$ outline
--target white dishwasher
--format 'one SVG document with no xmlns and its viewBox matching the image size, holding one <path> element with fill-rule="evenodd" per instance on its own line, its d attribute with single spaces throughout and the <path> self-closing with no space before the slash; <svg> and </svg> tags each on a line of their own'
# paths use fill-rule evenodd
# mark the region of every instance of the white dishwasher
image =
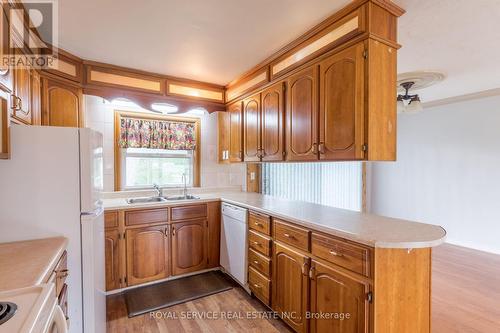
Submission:
<svg viewBox="0 0 500 333">
<path fill-rule="evenodd" d="M 222 203 L 222 217 L 221 232 L 220 255 L 220 263 L 226 273 L 235 279 L 245 290 L 249 291 L 247 280 L 247 209 L 225 203 Z"/>
</svg>

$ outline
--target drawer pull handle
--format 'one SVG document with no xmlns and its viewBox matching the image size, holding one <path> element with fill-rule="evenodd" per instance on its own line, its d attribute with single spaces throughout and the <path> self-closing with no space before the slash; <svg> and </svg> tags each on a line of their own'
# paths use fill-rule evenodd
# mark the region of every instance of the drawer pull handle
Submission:
<svg viewBox="0 0 500 333">
<path fill-rule="evenodd" d="M 260 246 L 260 243 L 256 241 L 254 241 L 253 244 L 259 246 Z"/>
<path fill-rule="evenodd" d="M 294 237 L 294 236 L 287 233 L 286 233 L 283 235 L 287 238 L 293 239 Z"/>
<path fill-rule="evenodd" d="M 341 253 L 337 252 L 333 250 L 331 250 L 328 252 L 334 256 L 341 257 L 345 256 Z"/>
<path fill-rule="evenodd" d="M 257 288 L 261 288 L 261 285 L 257 284 L 253 284 L 254 287 Z"/>
<path fill-rule="evenodd" d="M 258 222 L 253 223 L 257 226 L 262 226 L 262 224 Z"/>
<path fill-rule="evenodd" d="M 254 260 L 253 263 L 258 265 L 260 263 L 256 260 Z"/>
</svg>

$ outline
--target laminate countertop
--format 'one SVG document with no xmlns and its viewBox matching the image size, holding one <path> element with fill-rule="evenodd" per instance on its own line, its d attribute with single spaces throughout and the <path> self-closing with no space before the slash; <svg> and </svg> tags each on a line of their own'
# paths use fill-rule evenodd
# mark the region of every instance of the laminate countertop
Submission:
<svg viewBox="0 0 500 333">
<path fill-rule="evenodd" d="M 151 207 L 163 207 L 191 203 L 199 203 L 217 200 L 267 214 L 279 218 L 322 232 L 347 239 L 356 242 L 377 248 L 425 248 L 438 246 L 443 243 L 446 237 L 446 230 L 440 226 L 352 211 L 299 201 L 289 200 L 256 193 L 240 192 L 222 192 L 218 193 L 203 193 L 198 195 L 201 199 L 172 202 L 139 204 L 127 204 L 124 198 L 103 199 L 105 210 L 131 209 Z"/>
<path fill-rule="evenodd" d="M 56 237 L 41 239 L 3 243 L 0 244 L 0 291 L 4 291 L 33 286 L 44 283 L 49 277 L 59 258 L 67 247 L 67 239 L 63 237 Z"/>
</svg>

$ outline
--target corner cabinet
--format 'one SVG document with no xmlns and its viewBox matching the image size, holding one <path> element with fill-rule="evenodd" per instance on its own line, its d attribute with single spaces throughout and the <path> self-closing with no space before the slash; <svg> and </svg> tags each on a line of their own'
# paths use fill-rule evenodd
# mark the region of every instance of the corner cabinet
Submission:
<svg viewBox="0 0 500 333">
<path fill-rule="evenodd" d="M 84 127 L 83 113 L 82 109 L 83 101 L 82 89 L 78 85 L 71 83 L 50 78 L 42 78 L 42 124 L 48 126 L 73 127 Z"/>
<path fill-rule="evenodd" d="M 271 161 L 283 161 L 285 152 L 284 147 L 284 95 L 285 85 L 281 82 L 272 86 L 260 93 L 243 100 L 244 154 L 244 161 L 248 162 Z"/>
<path fill-rule="evenodd" d="M 169 225 L 161 225 L 157 226 L 150 226 L 126 230 L 127 274 L 127 282 L 129 286 L 148 282 L 165 278 L 170 275 L 170 266 L 169 259 L 170 255 L 169 238 Z"/>
<path fill-rule="evenodd" d="M 259 93 L 244 100 L 243 101 L 243 133 L 244 143 L 243 158 L 245 162 L 256 162 L 260 161 L 261 153 L 260 123 L 261 115 L 260 111 L 261 99 L 260 101 L 261 96 Z"/>
</svg>

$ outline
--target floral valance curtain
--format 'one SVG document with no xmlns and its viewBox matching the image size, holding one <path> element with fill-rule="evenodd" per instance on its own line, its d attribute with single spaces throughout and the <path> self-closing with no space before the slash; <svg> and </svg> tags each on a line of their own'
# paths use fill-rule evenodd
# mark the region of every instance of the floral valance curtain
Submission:
<svg viewBox="0 0 500 333">
<path fill-rule="evenodd" d="M 127 118 L 121 118 L 120 123 L 120 133 L 119 148 L 144 148 L 157 149 L 180 150 L 194 150 L 196 147 L 195 123 L 156 120 Z"/>
</svg>

